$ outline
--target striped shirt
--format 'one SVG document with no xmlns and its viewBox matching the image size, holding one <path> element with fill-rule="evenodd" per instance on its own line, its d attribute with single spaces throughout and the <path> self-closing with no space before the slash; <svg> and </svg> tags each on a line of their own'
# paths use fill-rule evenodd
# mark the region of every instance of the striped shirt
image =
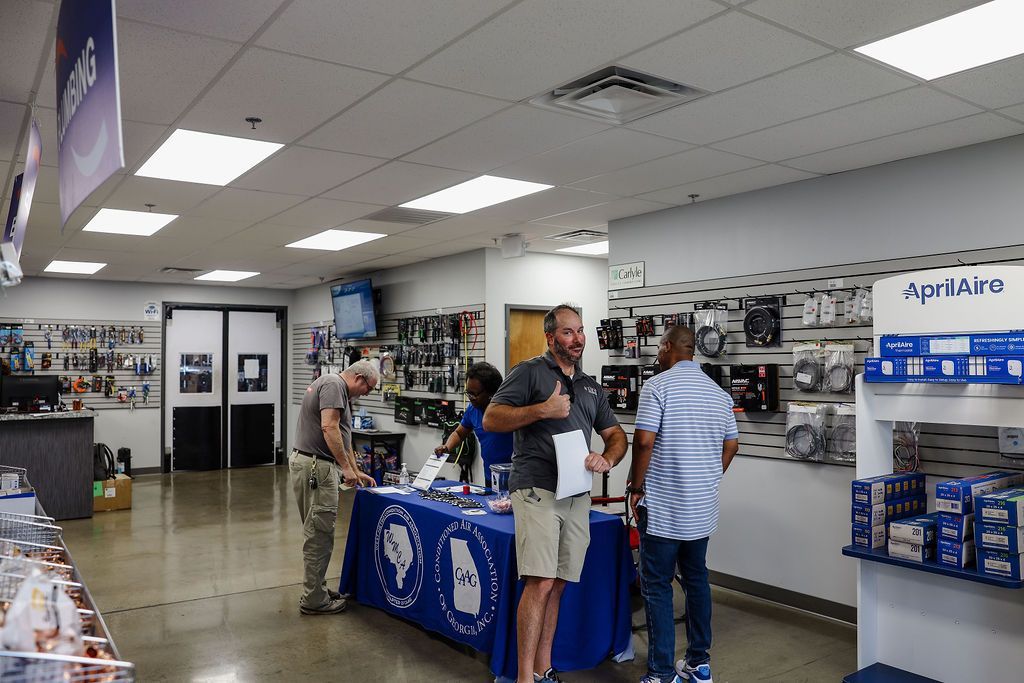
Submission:
<svg viewBox="0 0 1024 683">
<path fill-rule="evenodd" d="M 694 540 L 706 537 L 716 530 L 719 512 L 719 484 L 722 477 L 723 441 L 739 438 L 730 396 L 700 369 L 700 365 L 693 361 L 680 361 L 669 370 L 656 375 L 644 384 L 639 399 L 636 428 L 656 433 L 651 460 L 644 480 L 645 496 L 640 503 L 647 508 L 647 534 L 678 540 Z"/>
</svg>

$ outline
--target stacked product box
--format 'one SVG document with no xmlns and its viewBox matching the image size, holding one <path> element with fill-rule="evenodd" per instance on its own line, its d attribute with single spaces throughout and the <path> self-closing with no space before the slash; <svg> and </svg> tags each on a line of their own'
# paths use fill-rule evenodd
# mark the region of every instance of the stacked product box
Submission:
<svg viewBox="0 0 1024 683">
<path fill-rule="evenodd" d="M 1017 580 L 1024 578 L 1024 498 L 1024 487 L 1015 487 L 978 496 L 975 501 L 975 539 L 977 546 L 977 559 L 979 572 Z"/>
<path fill-rule="evenodd" d="M 889 525 L 894 521 L 926 513 L 925 481 L 922 473 L 896 473 L 852 481 L 851 513 L 853 545 L 869 549 L 886 548 Z"/>
<path fill-rule="evenodd" d="M 933 559 L 935 555 L 937 536 L 938 513 L 933 513 L 892 522 L 889 527 L 888 554 L 893 557 L 919 562 Z"/>
<path fill-rule="evenodd" d="M 1021 475 L 1017 473 L 999 471 L 971 477 L 939 483 L 936 487 L 936 509 L 939 513 L 937 558 L 940 563 L 960 568 L 964 568 L 974 563 L 976 542 L 975 533 L 976 510 L 975 501 L 986 494 L 1021 483 Z"/>
</svg>

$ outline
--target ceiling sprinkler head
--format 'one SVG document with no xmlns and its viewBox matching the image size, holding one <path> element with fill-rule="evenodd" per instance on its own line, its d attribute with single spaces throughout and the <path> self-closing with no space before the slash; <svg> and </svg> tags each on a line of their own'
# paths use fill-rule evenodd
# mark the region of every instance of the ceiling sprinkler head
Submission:
<svg viewBox="0 0 1024 683">
<path fill-rule="evenodd" d="M 254 116 L 244 118 L 246 122 L 251 124 L 252 130 L 255 130 L 257 124 L 262 123 L 262 118 Z"/>
</svg>

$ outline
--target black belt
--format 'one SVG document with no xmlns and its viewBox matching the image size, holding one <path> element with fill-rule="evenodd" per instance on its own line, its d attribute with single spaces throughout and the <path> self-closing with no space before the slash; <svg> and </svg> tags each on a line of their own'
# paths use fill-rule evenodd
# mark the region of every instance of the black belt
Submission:
<svg viewBox="0 0 1024 683">
<path fill-rule="evenodd" d="M 294 452 L 305 456 L 322 460 L 333 464 L 337 464 L 336 459 L 321 455 L 316 453 L 306 452 L 296 448 L 293 448 Z"/>
</svg>

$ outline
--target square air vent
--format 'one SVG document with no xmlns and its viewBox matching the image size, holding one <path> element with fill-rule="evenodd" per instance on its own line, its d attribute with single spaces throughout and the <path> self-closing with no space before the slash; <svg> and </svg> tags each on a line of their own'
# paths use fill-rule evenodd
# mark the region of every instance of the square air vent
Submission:
<svg viewBox="0 0 1024 683">
<path fill-rule="evenodd" d="M 606 122 L 625 123 L 687 102 L 707 94 L 701 90 L 665 79 L 618 66 L 610 66 L 528 101 L 532 104 L 560 111 L 569 111 Z"/>
<path fill-rule="evenodd" d="M 421 225 L 434 222 L 457 215 L 453 213 L 397 207 L 391 207 L 364 217 L 365 220 L 415 225 Z"/>
<path fill-rule="evenodd" d="M 549 240 L 571 242 L 576 242 L 585 243 L 600 240 L 604 240 L 609 237 L 606 233 L 585 229 L 580 229 L 548 236 L 545 239 Z"/>
</svg>

